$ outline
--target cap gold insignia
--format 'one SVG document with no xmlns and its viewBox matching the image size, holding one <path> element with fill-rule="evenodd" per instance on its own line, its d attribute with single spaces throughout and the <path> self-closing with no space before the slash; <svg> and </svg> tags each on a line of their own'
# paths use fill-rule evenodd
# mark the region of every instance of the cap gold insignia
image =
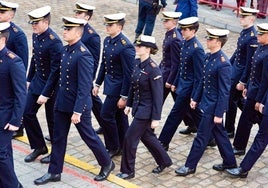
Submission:
<svg viewBox="0 0 268 188">
<path fill-rule="evenodd" d="M 222 55 L 221 57 L 221 61 L 224 62 L 226 61 L 224 57 Z"/>
<path fill-rule="evenodd" d="M 81 52 L 85 52 L 86 50 L 82 45 L 80 48 Z"/>
<path fill-rule="evenodd" d="M 126 45 L 126 41 L 123 39 L 122 38 L 121 43 L 124 45 Z"/>
<path fill-rule="evenodd" d="M 9 54 L 8 52 L 8 56 L 12 59 L 16 58 L 15 57 L 15 55 L 14 54 L 10 52 Z"/>
<path fill-rule="evenodd" d="M 16 34 L 18 31 L 19 30 L 15 27 L 13 27 L 13 30 Z"/>
<path fill-rule="evenodd" d="M 90 29 L 87 31 L 91 34 L 94 32 L 92 31 L 94 30 Z"/>
<path fill-rule="evenodd" d="M 51 40 L 54 40 L 55 39 L 54 35 L 50 34 L 49 36 Z"/>
<path fill-rule="evenodd" d="M 159 75 L 155 77 L 154 80 L 156 80 L 162 77 L 163 76 Z"/>
</svg>

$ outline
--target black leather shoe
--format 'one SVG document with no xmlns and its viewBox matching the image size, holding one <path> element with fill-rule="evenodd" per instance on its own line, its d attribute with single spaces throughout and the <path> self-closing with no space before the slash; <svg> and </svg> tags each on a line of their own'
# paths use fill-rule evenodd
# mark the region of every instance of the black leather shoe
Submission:
<svg viewBox="0 0 268 188">
<path fill-rule="evenodd" d="M 195 127 L 191 127 L 189 126 L 185 129 L 178 132 L 181 134 L 188 135 L 192 133 L 196 133 L 197 132 L 197 128 Z"/>
<path fill-rule="evenodd" d="M 104 128 L 100 127 L 94 131 L 98 134 L 103 134 L 103 129 Z"/>
<path fill-rule="evenodd" d="M 19 182 L 18 187 L 19 188 L 23 188 L 22 184 Z"/>
<path fill-rule="evenodd" d="M 169 145 L 164 143 L 160 142 L 166 152 L 167 151 L 169 150 Z"/>
<path fill-rule="evenodd" d="M 223 164 L 219 164 L 213 165 L 213 169 L 217 171 L 224 171 L 226 169 L 230 169 L 235 168 L 238 166 L 236 164 L 232 165 L 226 165 L 222 163 Z"/>
<path fill-rule="evenodd" d="M 248 174 L 248 171 L 243 170 L 240 166 L 239 168 L 228 169 L 227 168 L 225 172 L 229 175 L 234 178 L 246 178 Z"/>
<path fill-rule="evenodd" d="M 96 181 L 102 181 L 106 179 L 107 179 L 107 178 L 111 172 L 113 169 L 114 171 L 115 165 L 113 161 L 111 161 L 111 163 L 107 166 L 101 167 L 100 173 L 93 179 Z"/>
<path fill-rule="evenodd" d="M 179 176 L 186 176 L 190 174 L 194 174 L 196 170 L 195 168 L 191 168 L 184 166 L 182 167 L 178 168 L 180 169 L 175 170 L 175 173 Z"/>
<path fill-rule="evenodd" d="M 110 155 L 110 158 L 114 158 L 113 157 L 121 154 L 121 150 L 119 149 L 115 149 L 117 150 L 108 150 L 108 154 Z"/>
<path fill-rule="evenodd" d="M 122 179 L 130 179 L 135 177 L 135 176 L 134 172 L 133 172 L 129 174 L 125 173 L 118 173 L 116 176 Z"/>
<path fill-rule="evenodd" d="M 172 164 L 173 163 L 166 165 L 160 165 L 158 166 L 152 170 L 152 173 L 158 174 L 162 172 L 165 168 L 170 167 Z"/>
<path fill-rule="evenodd" d="M 48 150 L 46 146 L 45 147 L 38 149 L 34 149 L 34 151 L 25 157 L 24 161 L 27 162 L 31 162 L 35 160 L 39 155 L 42 155 L 48 153 Z"/>
<path fill-rule="evenodd" d="M 234 132 L 227 132 L 228 137 L 230 138 L 234 138 Z"/>
<path fill-rule="evenodd" d="M 51 154 L 47 155 L 49 156 L 43 157 L 40 161 L 40 163 L 46 164 L 50 163 L 50 160 Z"/>
<path fill-rule="evenodd" d="M 61 180 L 61 174 L 57 174 L 47 173 L 46 174 L 39 178 L 35 180 L 34 179 L 34 184 L 37 185 L 41 185 L 45 184 L 49 182 L 56 182 Z"/>
<path fill-rule="evenodd" d="M 47 135 L 46 137 L 45 135 L 45 140 L 51 142 L 51 139 L 49 135 Z"/>
<path fill-rule="evenodd" d="M 208 144 L 207 145 L 207 146 L 214 147 L 217 145 L 215 139 L 211 139 L 213 140 L 210 140 Z"/>
<path fill-rule="evenodd" d="M 233 149 L 234 155 L 239 155 L 240 156 L 245 155 L 245 150 L 241 149 L 241 150 L 234 148 Z"/>
<path fill-rule="evenodd" d="M 24 134 L 23 129 L 19 129 L 19 130 L 13 132 L 12 138 L 14 139 L 14 138 L 23 136 Z"/>
</svg>

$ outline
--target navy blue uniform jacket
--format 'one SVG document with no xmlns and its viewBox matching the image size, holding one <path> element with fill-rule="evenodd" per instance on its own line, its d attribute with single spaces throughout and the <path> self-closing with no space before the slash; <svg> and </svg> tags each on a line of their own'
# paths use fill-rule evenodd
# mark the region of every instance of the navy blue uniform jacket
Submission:
<svg viewBox="0 0 268 188">
<path fill-rule="evenodd" d="M 212 54 L 208 53 L 205 58 L 204 73 L 203 78 L 200 82 L 194 97 L 193 100 L 199 103 L 198 107 L 205 113 L 208 113 L 218 117 L 223 117 L 224 112 L 228 109 L 228 105 L 229 95 L 231 83 L 231 74 L 230 76 L 231 69 L 231 65 L 226 55 L 220 50 L 217 52 Z"/>
<path fill-rule="evenodd" d="M 20 126 L 20 124 L 24 109 L 26 100 L 26 73 L 24 65 L 21 59 L 17 55 L 10 51 L 6 47 L 0 51 L 0 127 L 2 128 L 8 123 L 15 126 Z"/>
<path fill-rule="evenodd" d="M 83 111 L 89 111 L 92 107 L 91 92 L 89 92 L 89 88 L 92 88 L 94 64 L 94 60 L 92 55 L 86 47 L 80 40 L 76 43 L 70 46 L 69 45 L 65 46 L 63 50 L 61 63 L 60 68 L 60 72 L 59 85 L 55 105 L 55 109 L 59 111 L 66 112 L 72 112 L 83 113 Z"/>
<path fill-rule="evenodd" d="M 143 119 L 160 120 L 161 116 L 163 95 L 163 81 L 161 72 L 159 68 L 156 64 L 150 57 L 148 59 L 141 63 L 139 58 L 136 61 L 135 65 L 131 79 L 131 84 L 129 93 L 129 97 L 127 102 L 127 106 L 132 107 L 132 116 L 138 119 Z"/>
</svg>

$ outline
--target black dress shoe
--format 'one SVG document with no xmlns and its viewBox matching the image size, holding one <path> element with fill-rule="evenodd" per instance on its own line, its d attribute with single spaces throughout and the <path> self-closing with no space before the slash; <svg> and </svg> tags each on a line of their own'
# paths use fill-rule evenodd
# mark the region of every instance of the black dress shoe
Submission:
<svg viewBox="0 0 268 188">
<path fill-rule="evenodd" d="M 121 150 L 119 149 L 115 149 L 117 150 L 109 150 L 108 153 L 110 157 L 110 158 L 114 158 L 113 157 L 121 154 Z"/>
<path fill-rule="evenodd" d="M 107 178 L 111 172 L 113 169 L 114 171 L 115 165 L 113 161 L 111 161 L 111 163 L 107 166 L 101 167 L 100 173 L 93 179 L 96 181 L 102 181 L 106 179 L 107 179 Z"/>
<path fill-rule="evenodd" d="M 223 164 L 219 164 L 213 165 L 213 169 L 217 171 L 224 171 L 226 169 L 230 169 L 235 168 L 238 166 L 236 164 L 232 165 L 226 165 L 222 163 Z"/>
<path fill-rule="evenodd" d="M 61 174 L 57 174 L 47 173 L 46 174 L 39 178 L 35 180 L 34 179 L 34 184 L 37 185 L 41 185 L 45 184 L 49 182 L 56 182 L 61 180 Z"/>
<path fill-rule="evenodd" d="M 45 147 L 38 149 L 34 149 L 34 151 L 25 157 L 24 161 L 27 162 L 31 162 L 35 160 L 39 155 L 42 155 L 48 153 L 48 150 L 46 146 Z"/>
<path fill-rule="evenodd" d="M 46 164 L 50 163 L 51 154 L 47 155 L 49 156 L 43 157 L 40 161 L 40 163 Z"/>
<path fill-rule="evenodd" d="M 152 173 L 158 174 L 162 172 L 165 168 L 170 167 L 172 164 L 173 163 L 166 165 L 160 165 L 158 166 L 152 170 Z"/>
<path fill-rule="evenodd" d="M 239 155 L 240 156 L 245 155 L 245 150 L 241 149 L 241 150 L 234 148 L 233 149 L 234 155 Z"/>
<path fill-rule="evenodd" d="M 193 127 L 189 126 L 185 129 L 178 132 L 181 134 L 188 135 L 192 133 L 196 133 L 197 132 L 197 128 L 195 126 Z"/>
<path fill-rule="evenodd" d="M 134 172 L 133 172 L 129 174 L 125 173 L 120 173 L 116 175 L 118 177 L 122 179 L 130 179 L 135 177 L 135 176 Z"/>
<path fill-rule="evenodd" d="M 211 139 L 213 140 L 210 140 L 208 144 L 207 145 L 207 146 L 214 147 L 217 145 L 215 139 Z"/>
<path fill-rule="evenodd" d="M 239 168 L 228 169 L 227 168 L 225 172 L 229 175 L 234 178 L 246 178 L 248 174 L 248 171 L 243 170 L 240 166 Z"/>
<path fill-rule="evenodd" d="M 103 134 L 103 129 L 104 128 L 100 127 L 96 130 L 94 131 L 98 134 Z"/>
<path fill-rule="evenodd" d="M 169 144 L 167 144 L 160 142 L 165 151 L 168 151 L 169 149 Z"/>
<path fill-rule="evenodd" d="M 179 176 L 186 176 L 190 174 L 194 174 L 196 170 L 195 168 L 191 168 L 184 166 L 180 168 L 176 170 L 175 169 L 175 173 Z"/>
<path fill-rule="evenodd" d="M 18 184 L 18 188 L 23 188 L 22 184 L 19 182 Z"/>
<path fill-rule="evenodd" d="M 14 138 L 23 136 L 24 134 L 23 129 L 19 129 L 19 130 L 13 132 L 12 138 L 14 139 Z"/>
<path fill-rule="evenodd" d="M 45 140 L 51 142 L 51 139 L 49 135 L 47 135 L 46 137 L 45 135 Z"/>
<path fill-rule="evenodd" d="M 227 132 L 228 137 L 230 138 L 234 138 L 234 132 Z"/>
</svg>

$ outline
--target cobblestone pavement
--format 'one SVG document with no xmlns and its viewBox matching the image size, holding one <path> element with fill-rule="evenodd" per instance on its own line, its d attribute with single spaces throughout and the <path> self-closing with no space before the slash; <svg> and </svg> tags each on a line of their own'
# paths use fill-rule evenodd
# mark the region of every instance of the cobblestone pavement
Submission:
<svg viewBox="0 0 268 188">
<path fill-rule="evenodd" d="M 212 165 L 222 162 L 217 148 L 211 148 L 207 149 L 199 163 L 195 174 L 185 177 L 176 177 L 174 171 L 178 167 L 183 165 L 189 152 L 193 139 L 195 135 L 187 136 L 182 135 L 177 132 L 174 137 L 170 146 L 169 154 L 173 161 L 173 165 L 158 176 L 150 172 L 156 165 L 153 159 L 148 151 L 141 142 L 138 148 L 136 163 L 136 177 L 128 181 L 140 187 L 147 188 L 158 187 L 156 188 L 173 187 L 196 187 L 194 188 L 205 187 L 209 188 L 216 187 L 267 187 L 268 181 L 268 157 L 268 152 L 265 152 L 250 172 L 247 179 L 231 179 L 224 174 L 213 170 Z M 21 26 L 27 34 L 30 48 L 31 48 L 31 27 L 27 22 L 27 13 L 33 9 L 48 5 L 52 6 L 52 18 L 51 27 L 61 36 L 62 31 L 61 27 L 62 25 L 61 16 L 73 16 L 73 6 L 76 1 L 70 0 L 16 0 L 20 5 L 15 17 L 14 22 Z M 132 41 L 134 38 L 134 32 L 136 24 L 138 6 L 135 4 L 135 0 L 129 0 L 125 1 L 117 0 L 96 1 L 90 0 L 81 1 L 82 2 L 97 6 L 92 19 L 91 24 L 104 39 L 105 35 L 103 21 L 103 15 L 112 13 L 123 12 L 127 13 L 126 19 L 127 21 L 123 31 Z M 62 182 L 54 183 L 50 183 L 41 187 L 81 187 L 121 187 L 117 184 L 121 182 L 112 175 L 111 182 L 107 181 L 97 183 L 93 181 L 94 174 L 66 163 L 62 178 Z M 34 187 L 33 180 L 39 177 L 47 171 L 47 165 L 42 165 L 37 161 L 27 164 L 23 162 L 24 156 L 30 152 L 29 146 L 17 140 L 14 140 L 15 169 L 22 184 L 27 188 Z M 199 7 L 199 13 L 202 23 L 199 30 L 197 36 L 205 48 L 205 27 L 214 27 L 206 24 L 211 24 L 215 26 L 220 23 L 229 28 L 239 27 L 238 20 L 231 10 L 226 8 L 220 12 L 210 10 L 205 4 Z M 97 162 L 92 153 L 86 146 L 73 126 L 70 131 L 67 149 L 67 155 L 94 166 L 98 168 Z M 229 57 L 235 51 L 238 34 L 232 31 L 229 36 L 229 40 L 226 44 L 223 49 Z M 161 47 L 162 40 L 165 32 L 162 27 L 160 15 L 158 17 L 153 35 L 156 37 L 158 46 Z M 167 116 L 174 102 L 169 97 L 163 108 L 162 119 L 160 125 L 156 130 L 156 135 L 160 132 Z M 47 130 L 43 109 L 42 107 L 38 115 L 46 136 Z M 114 175 L 119 172 L 120 164 L 120 157 L 115 157 L 116 167 L 112 174 Z M 256 133 L 258 127 L 254 126 L 250 140 L 251 143 Z M 168 0 L 169 5 L 166 10 L 172 10 L 176 7 L 172 4 L 172 0 Z M 158 54 L 152 57 L 159 63 L 161 56 L 161 49 Z M 96 129 L 98 125 L 93 115 L 93 125 Z M 183 124 L 179 126 L 178 131 L 185 128 Z M 257 20 L 258 23 L 268 21 L 266 20 Z M 237 162 L 239 163 L 243 157 L 238 157 Z M 126 187 L 130 187 L 133 185 L 120 185 Z M 226 0 L 225 3 L 230 2 L 233 0 Z M 207 21 L 213 19 L 217 21 Z M 105 96 L 101 95 L 102 99 Z"/>
</svg>

